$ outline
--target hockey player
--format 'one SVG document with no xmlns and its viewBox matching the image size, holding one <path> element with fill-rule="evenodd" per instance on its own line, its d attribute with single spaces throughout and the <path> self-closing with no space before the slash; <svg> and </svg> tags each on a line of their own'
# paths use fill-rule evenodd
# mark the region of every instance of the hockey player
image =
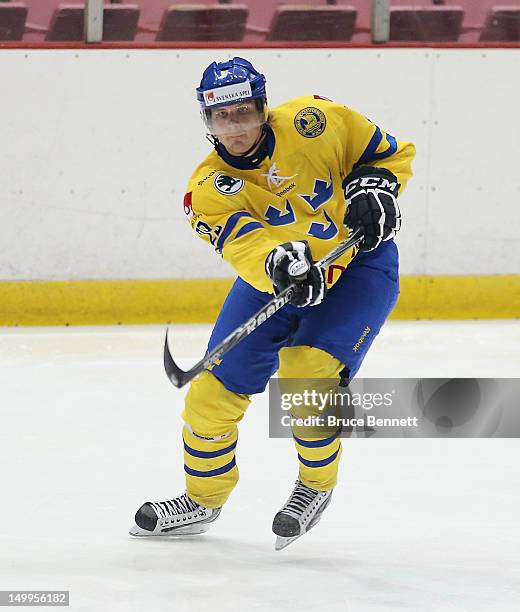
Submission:
<svg viewBox="0 0 520 612">
<path fill-rule="evenodd" d="M 269 111 L 267 104 L 265 77 L 247 60 L 238 57 L 208 66 L 196 91 L 203 121 L 215 148 L 193 173 L 184 200 L 184 209 L 193 229 L 236 269 L 238 276 L 221 310 L 209 342 L 209 351 L 288 284 L 298 283 L 291 301 L 224 356 L 220 362 L 194 379 L 185 400 L 183 433 L 186 492 L 172 500 L 145 503 L 137 512 L 131 535 L 169 535 L 202 533 L 215 521 L 239 478 L 235 459 L 237 424 L 242 418 L 253 394 L 263 392 L 269 379 L 277 370 L 280 378 L 328 379 L 336 385 L 341 377 L 352 379 L 396 301 L 399 290 L 397 249 L 393 239 L 402 224 L 397 198 L 410 178 L 415 146 L 398 140 L 354 110 L 316 95 L 295 98 Z M 322 439 L 294 437 L 299 463 L 299 476 L 289 499 L 273 520 L 278 550 L 306 532 L 319 521 L 336 484 L 341 447 L 339 433 Z M 363 241 L 325 271 L 313 265 L 359 227 L 363 230 Z"/>
</svg>

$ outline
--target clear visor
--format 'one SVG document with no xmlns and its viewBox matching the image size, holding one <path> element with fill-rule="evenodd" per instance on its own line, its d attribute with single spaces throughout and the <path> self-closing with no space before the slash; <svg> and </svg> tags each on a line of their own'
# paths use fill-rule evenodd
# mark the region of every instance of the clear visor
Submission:
<svg viewBox="0 0 520 612">
<path fill-rule="evenodd" d="M 267 122 L 268 112 L 267 106 L 261 98 L 256 100 L 249 100 L 231 105 L 221 106 L 214 108 L 206 108 L 201 111 L 202 116 L 207 132 L 216 137 L 243 133 L 260 127 Z"/>
</svg>

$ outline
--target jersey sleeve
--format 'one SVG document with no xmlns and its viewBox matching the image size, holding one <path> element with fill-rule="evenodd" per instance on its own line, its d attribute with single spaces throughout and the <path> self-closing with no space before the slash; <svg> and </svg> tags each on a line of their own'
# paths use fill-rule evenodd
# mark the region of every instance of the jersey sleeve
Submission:
<svg viewBox="0 0 520 612">
<path fill-rule="evenodd" d="M 245 191 L 232 195 L 221 195 L 210 189 L 198 189 L 185 195 L 184 208 L 192 227 L 199 236 L 213 247 L 218 254 L 231 264 L 241 278 L 262 292 L 273 292 L 273 286 L 265 271 L 265 260 L 270 251 L 279 245 L 279 240 L 272 238 L 263 222 L 253 216 L 246 205 L 248 196 Z"/>
<path fill-rule="evenodd" d="M 398 140 L 365 117 L 361 114 L 350 108 L 331 102 L 322 102 L 323 108 L 333 120 L 335 130 L 343 144 L 343 166 L 347 174 L 361 166 L 368 165 L 385 168 L 394 173 L 400 184 L 400 194 L 404 189 L 409 179 L 412 175 L 411 163 L 415 156 L 415 147 L 412 143 Z"/>
</svg>

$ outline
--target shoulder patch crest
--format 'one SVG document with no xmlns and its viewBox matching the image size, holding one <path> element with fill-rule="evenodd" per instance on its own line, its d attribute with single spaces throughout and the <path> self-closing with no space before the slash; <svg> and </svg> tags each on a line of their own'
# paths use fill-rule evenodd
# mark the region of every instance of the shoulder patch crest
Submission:
<svg viewBox="0 0 520 612">
<path fill-rule="evenodd" d="M 326 118 L 324 113 L 319 109 L 315 107 L 306 107 L 297 113 L 294 119 L 294 124 L 297 131 L 303 136 L 307 138 L 313 138 L 319 136 L 324 132 L 326 125 Z"/>
<path fill-rule="evenodd" d="M 244 186 L 244 181 L 241 179 L 232 177 L 226 174 L 218 173 L 215 177 L 213 183 L 216 190 L 220 193 L 224 195 L 234 195 L 240 191 L 241 191 Z"/>
</svg>

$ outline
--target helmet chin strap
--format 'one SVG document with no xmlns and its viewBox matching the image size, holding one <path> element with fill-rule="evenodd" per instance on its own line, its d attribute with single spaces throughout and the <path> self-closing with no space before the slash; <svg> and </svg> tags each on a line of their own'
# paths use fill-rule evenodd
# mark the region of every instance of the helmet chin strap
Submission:
<svg viewBox="0 0 520 612">
<path fill-rule="evenodd" d="M 259 146 L 266 136 L 266 132 L 264 128 L 264 125 L 262 125 L 262 128 L 258 137 L 254 144 L 245 152 L 240 156 L 247 157 L 253 153 Z"/>
</svg>

